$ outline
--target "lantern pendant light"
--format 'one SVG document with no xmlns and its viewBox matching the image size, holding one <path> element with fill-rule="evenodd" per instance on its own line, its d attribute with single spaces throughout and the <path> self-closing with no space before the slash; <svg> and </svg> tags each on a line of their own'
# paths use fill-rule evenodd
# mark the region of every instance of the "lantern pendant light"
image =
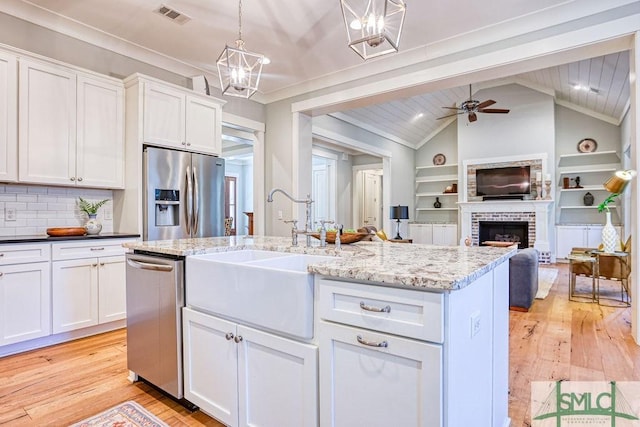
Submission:
<svg viewBox="0 0 640 427">
<path fill-rule="evenodd" d="M 253 94 L 257 92 L 264 59 L 262 54 L 253 53 L 246 50 L 242 38 L 242 0 L 239 0 L 239 29 L 238 38 L 235 43 L 235 47 L 226 45 L 223 51 L 220 55 L 217 61 L 217 65 L 222 93 L 224 95 L 246 98 L 250 98 Z"/>
</svg>

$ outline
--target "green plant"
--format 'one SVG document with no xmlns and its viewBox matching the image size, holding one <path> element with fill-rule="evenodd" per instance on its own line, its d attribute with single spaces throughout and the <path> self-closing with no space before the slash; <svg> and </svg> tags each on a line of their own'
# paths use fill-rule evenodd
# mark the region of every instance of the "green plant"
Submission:
<svg viewBox="0 0 640 427">
<path fill-rule="evenodd" d="M 610 212 L 608 205 L 614 201 L 616 197 L 618 197 L 620 193 L 612 193 L 601 203 L 598 206 L 598 212 L 602 212 L 607 211 L 605 212 Z"/>
<path fill-rule="evenodd" d="M 110 200 L 106 199 L 96 202 L 90 202 L 86 200 L 79 196 L 78 208 L 83 212 L 87 213 L 88 215 L 92 215 L 97 214 L 98 209 Z"/>
</svg>

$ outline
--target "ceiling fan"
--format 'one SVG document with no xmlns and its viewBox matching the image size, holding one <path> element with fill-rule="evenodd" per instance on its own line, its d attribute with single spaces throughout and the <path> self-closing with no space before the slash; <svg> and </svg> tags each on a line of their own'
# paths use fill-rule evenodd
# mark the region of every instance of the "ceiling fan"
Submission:
<svg viewBox="0 0 640 427">
<path fill-rule="evenodd" d="M 485 108 L 497 103 L 493 100 L 487 100 L 482 102 L 472 99 L 471 85 L 469 85 L 469 99 L 465 101 L 458 107 L 441 107 L 447 109 L 458 110 L 458 112 L 438 118 L 441 119 L 450 117 L 461 114 L 468 114 L 468 118 L 469 122 L 474 122 L 478 119 L 476 113 L 500 113 L 504 114 L 509 113 L 510 109 Z"/>
</svg>

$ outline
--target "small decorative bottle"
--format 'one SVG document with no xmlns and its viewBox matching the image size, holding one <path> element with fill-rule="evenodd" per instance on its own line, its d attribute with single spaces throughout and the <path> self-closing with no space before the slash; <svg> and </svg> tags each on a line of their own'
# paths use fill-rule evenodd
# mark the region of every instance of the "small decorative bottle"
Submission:
<svg viewBox="0 0 640 427">
<path fill-rule="evenodd" d="M 439 197 L 436 197 L 436 200 L 433 205 L 435 209 L 436 208 L 441 208 L 441 205 L 442 207 L 440 200 L 439 202 Z"/>
</svg>

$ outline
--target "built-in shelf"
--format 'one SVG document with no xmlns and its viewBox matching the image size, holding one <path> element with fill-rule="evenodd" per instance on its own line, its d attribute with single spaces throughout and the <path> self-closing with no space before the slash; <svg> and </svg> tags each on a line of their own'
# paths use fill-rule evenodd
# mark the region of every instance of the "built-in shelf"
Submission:
<svg viewBox="0 0 640 427">
<path fill-rule="evenodd" d="M 444 165 L 435 165 L 417 166 L 415 171 L 426 170 L 443 169 L 448 168 L 452 168 L 457 169 L 457 164 L 446 164 Z"/>
<path fill-rule="evenodd" d="M 437 197 L 444 196 L 449 197 L 454 196 L 458 197 L 458 193 L 453 193 L 433 192 L 423 192 L 421 193 L 416 193 L 416 197 Z"/>
<path fill-rule="evenodd" d="M 435 207 L 428 208 L 424 208 L 418 207 L 420 208 L 416 208 L 416 211 L 456 211 L 459 209 L 457 208 L 433 208 Z"/>
<path fill-rule="evenodd" d="M 562 192 L 566 192 L 587 191 L 608 191 L 601 185 L 587 185 L 580 188 L 566 188 L 568 189 L 562 188 L 559 190 Z"/>
<path fill-rule="evenodd" d="M 563 154 L 558 156 L 558 166 L 562 167 L 595 164 L 616 164 L 620 162 L 620 156 L 616 151 L 610 150 L 608 151 L 598 151 L 590 153 L 581 153 Z"/>
<path fill-rule="evenodd" d="M 438 176 L 433 176 L 417 177 L 416 179 L 416 183 L 441 182 L 453 181 L 457 182 L 459 176 L 455 175 L 440 175 Z"/>
<path fill-rule="evenodd" d="M 558 172 L 559 175 L 565 175 L 591 173 L 614 172 L 618 169 L 614 166 L 608 167 L 599 167 L 595 168 L 591 166 L 583 166 L 581 167 L 573 167 L 569 168 L 559 167 Z"/>
</svg>

